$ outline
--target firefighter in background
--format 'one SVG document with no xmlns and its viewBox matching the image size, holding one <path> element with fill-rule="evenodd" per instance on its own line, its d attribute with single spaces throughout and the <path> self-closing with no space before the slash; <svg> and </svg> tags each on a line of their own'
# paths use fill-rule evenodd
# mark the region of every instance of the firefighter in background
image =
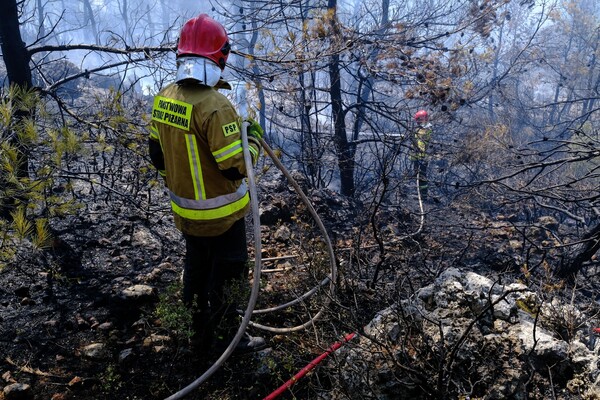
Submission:
<svg viewBox="0 0 600 400">
<path fill-rule="evenodd" d="M 240 297 L 240 286 L 248 288 L 248 256 L 244 218 L 250 208 L 249 194 L 245 178 L 247 173 L 243 153 L 241 135 L 242 121 L 230 101 L 222 94 L 218 92 L 218 88 L 231 88 L 221 77 L 231 49 L 224 27 L 205 13 L 185 23 L 181 31 L 176 54 L 177 70 L 175 81 L 164 88 L 154 97 L 149 145 L 151 161 L 163 177 L 169 192 L 175 225 L 182 233 L 185 240 L 186 251 L 183 275 L 183 300 L 193 311 L 193 327 L 196 333 L 194 340 L 200 350 L 215 348 L 222 349 L 230 343 L 239 327 L 240 320 L 237 314 L 235 297 Z M 249 149 L 255 165 L 260 153 L 263 131 L 259 124 L 251 119 L 248 131 Z M 238 352 L 255 351 L 266 347 L 265 339 L 245 334 L 234 351 Z"/>
<path fill-rule="evenodd" d="M 429 122 L 429 117 L 427 111 L 423 110 L 420 110 L 415 113 L 414 119 L 417 124 L 413 138 L 413 150 L 410 158 L 413 163 L 414 173 L 417 178 L 418 189 L 422 199 L 426 199 L 428 194 L 427 167 L 428 169 L 427 150 L 432 132 L 432 126 Z"/>
</svg>

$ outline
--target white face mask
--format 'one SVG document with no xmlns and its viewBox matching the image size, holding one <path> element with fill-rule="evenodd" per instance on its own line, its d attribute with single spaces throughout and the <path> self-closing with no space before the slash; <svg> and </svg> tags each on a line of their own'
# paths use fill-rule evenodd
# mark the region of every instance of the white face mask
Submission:
<svg viewBox="0 0 600 400">
<path fill-rule="evenodd" d="M 208 59 L 201 57 L 180 57 L 177 61 L 178 67 L 176 77 L 176 82 L 186 79 L 195 79 L 208 86 L 213 87 L 217 84 L 221 76 L 221 69 L 217 64 Z"/>
</svg>

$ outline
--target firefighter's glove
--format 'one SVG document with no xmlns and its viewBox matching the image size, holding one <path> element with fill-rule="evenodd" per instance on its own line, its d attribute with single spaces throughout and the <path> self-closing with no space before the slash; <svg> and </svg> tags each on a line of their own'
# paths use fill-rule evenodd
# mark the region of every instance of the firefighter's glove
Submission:
<svg viewBox="0 0 600 400">
<path fill-rule="evenodd" d="M 250 118 L 246 121 L 250 124 L 248 128 L 248 135 L 249 135 L 257 139 L 258 143 L 263 138 L 264 132 L 262 128 L 258 122 L 253 119 Z"/>
<path fill-rule="evenodd" d="M 250 146 L 249 150 L 252 155 L 253 164 L 256 165 L 262 148 L 261 140 L 263 136 L 264 132 L 261 126 L 253 119 L 249 118 L 247 121 L 250 125 L 248 126 L 247 133 L 247 138 L 249 143 L 255 146 Z"/>
</svg>

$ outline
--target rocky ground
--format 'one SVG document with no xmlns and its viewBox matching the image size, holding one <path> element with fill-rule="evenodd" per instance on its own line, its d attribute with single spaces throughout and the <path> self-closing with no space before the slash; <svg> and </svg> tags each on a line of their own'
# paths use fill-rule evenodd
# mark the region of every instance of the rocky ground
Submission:
<svg viewBox="0 0 600 400">
<path fill-rule="evenodd" d="M 553 287 L 554 298 L 566 299 L 553 308 L 558 312 L 542 318 L 540 304 L 554 304 L 538 290 L 552 281 L 543 279 L 543 263 L 533 272 L 521 270 L 518 233 L 503 215 L 492 218 L 453 203 L 427 202 L 427 221 L 421 231 L 414 203 L 370 214 L 372 209 L 351 202 L 327 190 L 309 192 L 309 198 L 326 225 L 336 250 L 339 277 L 333 297 L 327 285 L 304 303 L 256 318 L 255 322 L 275 328 L 268 331 L 250 328 L 250 332 L 266 337 L 272 347 L 257 354 L 231 357 L 218 371 L 186 399 L 263 399 L 348 332 L 361 333 L 281 398 L 379 399 L 414 398 L 495 398 L 599 398 L 597 354 L 592 330 L 597 321 L 598 308 L 588 295 L 595 286 L 594 272 L 589 270 L 587 297 L 575 290 Z M 179 300 L 183 244 L 166 208 L 147 213 L 126 205 L 110 212 L 88 205 L 86 213 L 64 219 L 55 226 L 56 238 L 52 250 L 38 252 L 23 242 L 13 263 L 0 271 L 0 399 L 164 399 L 193 381 L 211 366 L 219 354 L 197 354 L 189 344 L 187 315 Z M 310 215 L 281 176 L 261 182 L 262 256 L 265 260 L 257 309 L 286 303 L 318 285 L 330 272 L 326 246 Z M 304 330 L 293 330 L 319 312 L 327 305 L 317 324 Z M 473 229 L 466 229 L 463 221 L 470 221 L 487 240 L 473 239 Z M 549 240 L 547 223 L 539 222 L 539 240 Z M 541 330 L 517 328 L 518 317 Z M 512 286 L 532 295 L 506 295 Z"/>
</svg>

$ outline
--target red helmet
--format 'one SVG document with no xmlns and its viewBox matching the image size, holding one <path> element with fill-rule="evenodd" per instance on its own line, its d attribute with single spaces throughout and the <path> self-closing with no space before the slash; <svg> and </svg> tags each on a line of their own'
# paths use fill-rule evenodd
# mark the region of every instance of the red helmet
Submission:
<svg viewBox="0 0 600 400">
<path fill-rule="evenodd" d="M 420 122 L 424 122 L 428 120 L 428 115 L 427 111 L 423 110 L 420 110 L 416 112 L 414 117 L 415 121 Z"/>
<path fill-rule="evenodd" d="M 208 58 L 217 64 L 223 71 L 230 51 L 230 46 L 226 32 L 223 26 L 206 14 L 200 14 L 199 16 L 191 19 L 185 23 L 181 31 L 177 51 L 177 57 L 188 56 L 196 56 Z"/>
</svg>

